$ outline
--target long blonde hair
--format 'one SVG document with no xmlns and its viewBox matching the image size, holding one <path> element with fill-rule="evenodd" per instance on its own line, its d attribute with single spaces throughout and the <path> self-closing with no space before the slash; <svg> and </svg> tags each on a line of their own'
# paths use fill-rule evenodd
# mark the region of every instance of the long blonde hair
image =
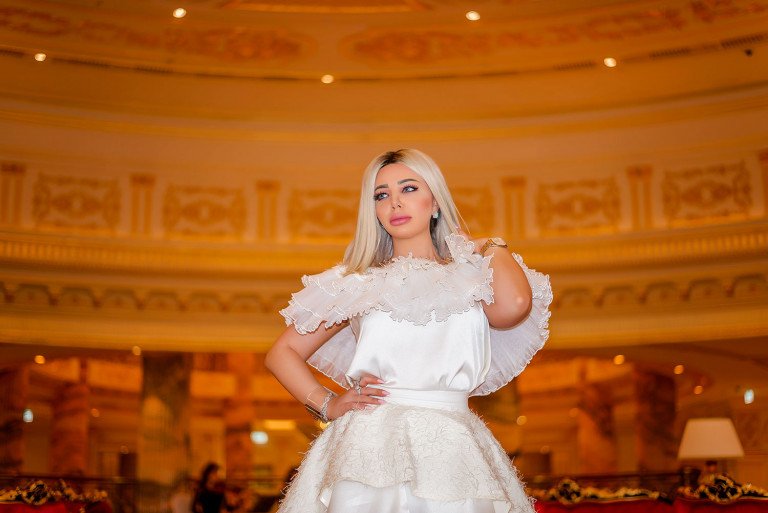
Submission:
<svg viewBox="0 0 768 513">
<path fill-rule="evenodd" d="M 450 255 L 445 239 L 450 234 L 460 232 L 460 221 L 462 221 L 442 173 L 436 163 L 427 155 L 417 149 L 402 149 L 383 153 L 372 160 L 365 170 L 363 177 L 355 235 L 345 252 L 343 263 L 346 267 L 345 274 L 360 273 L 372 266 L 378 266 L 392 257 L 393 251 L 392 238 L 378 221 L 375 210 L 374 191 L 377 172 L 387 165 L 401 163 L 422 177 L 432 193 L 438 205 L 439 218 L 430 222 L 430 231 L 433 244 L 440 258 L 444 260 L 450 259 Z"/>
</svg>

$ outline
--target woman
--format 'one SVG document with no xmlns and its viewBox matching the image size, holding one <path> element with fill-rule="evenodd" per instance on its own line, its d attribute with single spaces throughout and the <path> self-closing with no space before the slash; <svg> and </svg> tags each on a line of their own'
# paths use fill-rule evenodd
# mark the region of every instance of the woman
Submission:
<svg viewBox="0 0 768 513">
<path fill-rule="evenodd" d="M 203 469 L 192 505 L 192 513 L 220 513 L 224 504 L 225 496 L 225 492 L 223 484 L 218 473 L 220 466 L 214 462 L 210 462 Z"/>
<path fill-rule="evenodd" d="M 304 287 L 281 313 L 289 326 L 266 356 L 266 365 L 291 394 L 329 425 L 308 451 L 279 511 L 283 513 L 489 513 L 534 511 L 508 457 L 481 420 L 467 408 L 467 397 L 491 393 L 518 375 L 547 338 L 548 307 L 552 298 L 548 277 L 526 268 L 520 257 L 509 253 L 503 240 L 496 238 L 471 242 L 459 232 L 459 216 L 439 167 L 427 156 L 415 149 L 387 152 L 374 159 L 364 173 L 356 233 L 345 254 L 343 263 L 317 275 L 303 278 Z M 338 395 L 317 383 L 306 361 L 348 390 Z"/>
</svg>

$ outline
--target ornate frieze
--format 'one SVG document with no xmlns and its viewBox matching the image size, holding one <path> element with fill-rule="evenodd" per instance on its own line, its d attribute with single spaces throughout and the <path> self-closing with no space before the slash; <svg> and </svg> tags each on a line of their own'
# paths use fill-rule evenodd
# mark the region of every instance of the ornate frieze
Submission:
<svg viewBox="0 0 768 513">
<path fill-rule="evenodd" d="M 71 176 L 40 174 L 33 185 L 32 214 L 36 227 L 52 229 L 100 231 L 115 231 L 120 221 L 122 192 L 117 179 L 85 178 Z"/>
<path fill-rule="evenodd" d="M 618 187 L 614 178 L 560 182 L 549 184 L 540 184 L 536 200 L 537 222 L 542 235 L 554 235 L 572 232 L 587 233 L 603 233 L 617 231 L 621 213 L 621 200 Z"/>
<path fill-rule="evenodd" d="M 663 209 L 668 225 L 675 226 L 695 223 L 748 218 L 753 201 L 750 175 L 744 162 L 732 164 L 725 164 L 702 168 L 696 168 L 677 171 L 665 171 L 662 183 L 662 195 Z"/>
<path fill-rule="evenodd" d="M 290 194 L 288 203 L 289 232 L 293 240 L 335 241 L 348 240 L 355 230 L 359 200 L 359 192 L 354 190 L 294 189 Z"/>
<path fill-rule="evenodd" d="M 166 234 L 170 237 L 190 237 L 239 238 L 243 236 L 246 222 L 246 201 L 242 191 L 235 188 L 170 185 L 165 193 L 163 204 L 163 223 Z"/>
<path fill-rule="evenodd" d="M 491 235 L 495 230 L 496 219 L 495 218 L 495 203 L 493 195 L 490 189 L 486 188 L 472 187 L 454 187 L 451 192 L 458 209 L 465 221 L 472 231 L 472 235 L 476 237 Z"/>
</svg>

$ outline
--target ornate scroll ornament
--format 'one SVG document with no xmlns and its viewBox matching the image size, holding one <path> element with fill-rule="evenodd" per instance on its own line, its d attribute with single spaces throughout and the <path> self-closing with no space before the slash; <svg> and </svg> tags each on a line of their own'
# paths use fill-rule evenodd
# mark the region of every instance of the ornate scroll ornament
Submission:
<svg viewBox="0 0 768 513">
<path fill-rule="evenodd" d="M 702 221 L 741 219 L 747 218 L 753 201 L 749 174 L 744 162 L 734 164 L 665 172 L 661 187 L 662 191 L 663 210 L 669 225 L 697 224 Z"/>
<path fill-rule="evenodd" d="M 540 185 L 537 197 L 537 220 L 539 228 L 544 235 L 550 235 L 568 233 L 593 233 L 612 232 L 617 230 L 620 217 L 620 200 L 618 187 L 614 178 L 598 180 L 584 180 L 575 182 L 571 181 Z"/>
<path fill-rule="evenodd" d="M 56 176 L 41 174 L 33 187 L 33 218 L 37 227 L 60 228 L 70 228 L 92 230 L 115 230 L 120 218 L 120 199 L 121 195 L 117 180 L 107 180 L 95 178 L 79 178 L 67 176 Z"/>
<path fill-rule="evenodd" d="M 492 234 L 495 230 L 495 217 L 494 198 L 490 188 L 456 187 L 452 193 L 459 211 L 474 235 L 478 236 Z"/>
<path fill-rule="evenodd" d="M 196 238 L 220 237 L 229 238 L 240 238 L 243 234 L 246 222 L 246 203 L 242 191 L 238 189 L 172 185 L 167 190 L 164 198 L 163 213 L 163 224 L 167 235 L 172 237 L 177 236 Z"/>
<path fill-rule="evenodd" d="M 358 199 L 358 191 L 305 189 L 300 191 L 294 190 L 290 195 L 290 199 L 288 203 L 289 229 L 292 238 L 297 239 L 325 240 L 329 241 L 342 240 L 348 240 L 354 232 L 357 217 Z"/>
</svg>

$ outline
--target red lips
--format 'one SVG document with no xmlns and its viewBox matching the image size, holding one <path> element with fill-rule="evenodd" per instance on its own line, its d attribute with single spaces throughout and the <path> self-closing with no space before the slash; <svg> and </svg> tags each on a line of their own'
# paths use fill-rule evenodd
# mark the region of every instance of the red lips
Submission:
<svg viewBox="0 0 768 513">
<path fill-rule="evenodd" d="M 395 217 L 391 217 L 389 221 L 391 225 L 395 225 L 395 226 L 403 224 L 410 220 L 412 218 L 409 216 L 393 216 Z"/>
</svg>

